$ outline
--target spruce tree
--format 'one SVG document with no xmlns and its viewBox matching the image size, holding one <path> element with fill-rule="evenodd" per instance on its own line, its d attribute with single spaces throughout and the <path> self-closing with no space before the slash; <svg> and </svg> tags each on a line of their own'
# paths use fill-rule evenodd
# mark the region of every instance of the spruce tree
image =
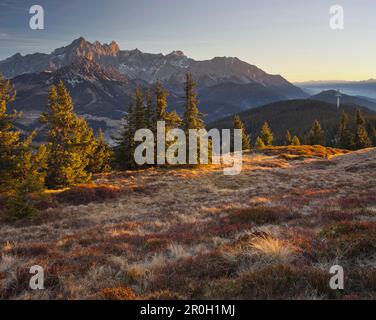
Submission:
<svg viewBox="0 0 376 320">
<path fill-rule="evenodd" d="M 233 121 L 233 125 L 234 129 L 238 129 L 241 130 L 242 136 L 242 148 L 243 150 L 247 150 L 251 148 L 250 136 L 247 133 L 244 124 L 241 120 L 241 118 L 237 115 L 236 114 Z"/>
<path fill-rule="evenodd" d="M 368 135 L 368 133 L 365 126 L 366 123 L 360 110 L 357 111 L 356 126 L 356 130 L 354 140 L 354 146 L 356 149 L 360 149 L 367 148 L 372 146 L 372 143 Z"/>
<path fill-rule="evenodd" d="M 166 120 L 167 108 L 167 98 L 168 94 L 166 90 L 163 88 L 162 84 L 158 81 L 155 88 L 156 103 L 155 112 L 155 117 L 154 124 L 156 128 L 156 122 L 159 121 L 164 121 Z"/>
<path fill-rule="evenodd" d="M 19 182 L 14 186 L 14 190 L 11 194 L 7 201 L 6 206 L 5 218 L 11 220 L 30 218 L 36 215 L 39 211 L 37 207 L 38 203 L 43 197 L 43 193 L 44 186 L 42 180 L 35 180 L 35 177 L 33 175 L 29 175 L 23 180 Z"/>
<path fill-rule="evenodd" d="M 150 129 L 152 129 L 152 125 L 154 118 L 153 98 L 152 92 L 149 88 L 146 92 L 145 96 L 146 102 L 145 116 L 146 122 L 146 127 Z"/>
<path fill-rule="evenodd" d="M 90 156 L 93 152 L 95 145 L 92 131 L 85 120 L 74 113 L 74 107 L 72 99 L 64 84 L 60 81 L 57 87 L 52 85 L 48 99 L 47 111 L 41 114 L 41 122 L 46 124 L 48 131 L 47 135 L 48 147 L 48 157 L 47 162 L 48 170 L 46 178 L 46 185 L 49 187 L 65 187 L 74 184 L 89 181 L 91 174 L 85 170 L 89 164 Z"/>
<path fill-rule="evenodd" d="M 162 84 L 158 81 L 155 87 L 155 108 L 153 111 L 154 116 L 153 117 L 153 121 L 150 128 L 153 132 L 156 140 L 157 138 L 157 122 L 165 122 L 165 139 L 168 133 L 171 129 L 178 128 L 182 121 L 178 114 L 174 111 L 170 112 L 167 111 L 167 102 L 168 92 L 163 88 Z M 165 141 L 165 150 L 174 142 L 169 142 Z M 157 149 L 155 146 L 155 163 L 157 163 Z M 160 158 L 164 156 L 166 155 L 160 155 Z M 155 144 L 157 142 L 155 139 Z"/>
<path fill-rule="evenodd" d="M 89 165 L 86 171 L 93 173 L 102 173 L 109 172 L 111 168 L 110 164 L 112 156 L 112 152 L 106 141 L 102 130 L 100 128 L 98 135 L 95 139 L 95 144 L 93 152 L 90 158 Z"/>
<path fill-rule="evenodd" d="M 127 112 L 123 119 L 124 123 L 120 133 L 120 137 L 115 138 L 117 145 L 115 148 L 116 166 L 121 170 L 132 169 L 136 167 L 136 164 L 134 160 L 135 143 L 134 139 L 134 135 L 136 131 L 135 124 L 135 102 L 134 95 L 132 95 L 130 101 L 129 107 Z"/>
<path fill-rule="evenodd" d="M 187 155 L 190 153 L 189 150 L 190 149 L 189 144 L 189 129 L 197 129 L 197 130 L 205 128 L 202 118 L 203 115 L 200 112 L 198 108 L 198 101 L 196 91 L 195 92 L 196 85 L 191 74 L 187 72 L 186 76 L 185 89 L 185 110 L 183 120 L 183 128 L 186 134 L 187 140 Z M 197 163 L 200 163 L 200 146 L 197 142 Z M 210 158 L 210 153 L 207 157 Z M 209 149 L 209 154 L 210 152 L 210 144 Z"/>
<path fill-rule="evenodd" d="M 261 138 L 265 146 L 272 146 L 273 144 L 273 140 L 274 138 L 268 123 L 266 122 L 265 122 L 262 128 L 261 133 Z"/>
<path fill-rule="evenodd" d="M 156 121 L 164 121 L 166 126 L 166 135 L 170 129 L 177 128 L 181 124 L 182 120 L 175 111 L 169 112 L 167 110 L 167 102 L 168 92 L 165 90 L 160 82 L 157 82 L 155 90 L 156 102 L 155 113 L 155 117 L 154 115 L 155 120 L 154 127 L 156 127 Z"/>
<path fill-rule="evenodd" d="M 325 143 L 325 136 L 324 132 L 321 127 L 321 125 L 318 120 L 315 120 L 309 133 L 308 138 L 308 144 L 313 145 L 324 145 Z"/>
<path fill-rule="evenodd" d="M 288 130 L 286 131 L 285 140 L 285 144 L 286 146 L 291 145 L 292 141 L 292 137 L 290 131 Z"/>
<path fill-rule="evenodd" d="M 197 95 L 195 91 L 196 85 L 190 72 L 186 74 L 185 93 L 185 110 L 184 114 L 183 123 L 184 129 L 187 135 L 189 129 L 204 129 L 204 123 L 202 119 L 203 115 L 199 112 Z"/>
<path fill-rule="evenodd" d="M 144 98 L 142 90 L 138 87 L 137 87 L 134 93 L 135 109 L 134 122 L 135 120 L 134 126 L 136 131 L 140 129 L 145 129 L 147 125 L 147 117 L 146 110 L 144 104 Z"/>
<path fill-rule="evenodd" d="M 349 117 L 345 111 L 343 111 L 341 116 L 341 120 L 339 130 L 339 147 L 345 149 L 351 149 L 353 145 L 353 138 L 351 132 L 348 127 L 349 121 Z"/>
<path fill-rule="evenodd" d="M 11 115 L 7 111 L 7 105 L 14 100 L 15 93 L 9 81 L 6 81 L 0 74 L 0 189 L 6 189 L 13 183 L 16 178 L 15 174 L 18 167 L 18 158 L 17 156 L 20 145 L 20 133 L 14 130 L 14 120 L 20 115 L 15 110 Z"/>
<path fill-rule="evenodd" d="M 376 125 L 374 124 L 371 129 L 371 136 L 372 144 L 375 148 L 376 146 Z"/>
<path fill-rule="evenodd" d="M 7 109 L 7 104 L 13 101 L 16 93 L 9 81 L 6 81 L 0 74 L 0 190 L 14 190 L 16 186 L 21 183 L 27 178 L 37 184 L 43 183 L 43 163 L 45 154 L 43 145 L 37 150 L 33 150 L 32 145 L 32 140 L 35 135 L 35 131 L 25 139 L 21 141 L 20 132 L 15 129 L 14 122 L 21 114 L 14 111 L 10 114 Z"/>
</svg>

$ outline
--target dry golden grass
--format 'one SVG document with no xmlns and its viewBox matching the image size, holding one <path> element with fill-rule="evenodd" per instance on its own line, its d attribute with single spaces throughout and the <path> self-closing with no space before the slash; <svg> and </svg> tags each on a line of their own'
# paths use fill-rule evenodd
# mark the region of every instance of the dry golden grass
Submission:
<svg viewBox="0 0 376 320">
<path fill-rule="evenodd" d="M 269 148 L 244 155 L 242 173 L 237 176 L 224 176 L 222 166 L 152 168 L 137 171 L 117 172 L 96 176 L 92 184 L 51 192 L 51 207 L 43 209 L 39 217 L 29 221 L 9 222 L 0 221 L 0 299 L 135 299 L 250 298 L 317 299 L 376 298 L 376 288 L 368 284 L 375 278 L 376 252 L 374 231 L 376 200 L 376 148 L 349 153 L 345 151 L 314 146 Z M 329 266 L 340 263 L 348 275 L 344 292 L 334 292 L 328 288 Z M 41 293 L 28 289 L 29 268 L 36 263 L 44 267 L 46 276 L 45 290 Z"/>
<path fill-rule="evenodd" d="M 291 258 L 298 250 L 297 248 L 293 246 L 287 241 L 274 238 L 271 236 L 260 236 L 252 239 L 250 244 L 251 248 L 261 255 L 267 258 L 281 262 L 289 262 Z"/>
</svg>

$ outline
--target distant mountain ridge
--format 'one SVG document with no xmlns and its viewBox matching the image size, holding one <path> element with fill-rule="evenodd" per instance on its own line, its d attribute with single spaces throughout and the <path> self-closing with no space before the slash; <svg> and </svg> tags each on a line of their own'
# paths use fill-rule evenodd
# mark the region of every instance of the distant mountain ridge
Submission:
<svg viewBox="0 0 376 320">
<path fill-rule="evenodd" d="M 120 50 L 118 45 L 114 41 L 109 44 L 101 44 L 97 41 L 92 44 L 81 37 L 67 46 L 56 49 L 50 54 L 37 53 L 23 56 L 18 54 L 0 62 L 0 69 L 6 78 L 13 78 L 18 75 L 28 73 L 36 73 L 44 71 L 55 71 L 71 63 L 78 58 L 86 58 L 94 61 L 103 67 L 111 67 L 133 80 L 138 79 L 150 84 L 159 80 L 169 88 L 174 90 L 179 89 L 187 71 L 191 72 L 200 87 L 207 87 L 226 82 L 242 84 L 255 83 L 272 88 L 279 94 L 283 95 L 287 98 L 297 98 L 306 96 L 304 92 L 290 83 L 280 75 L 271 75 L 256 67 L 233 57 L 217 57 L 210 60 L 196 61 L 187 57 L 180 51 L 175 51 L 167 55 L 144 53 L 138 50 Z"/>
<path fill-rule="evenodd" d="M 309 97 L 301 89 L 293 85 L 281 76 L 269 74 L 257 67 L 235 58 L 227 57 L 216 57 L 210 60 L 197 61 L 188 57 L 181 51 L 174 51 L 167 55 L 144 53 L 139 50 L 121 50 L 115 41 L 108 44 L 102 44 L 97 41 L 92 43 L 81 37 L 66 46 L 56 49 L 49 54 L 37 53 L 24 56 L 17 54 L 0 62 L 0 72 L 13 81 L 18 94 L 13 106 L 26 114 L 23 120 L 24 129 L 39 127 L 38 115 L 46 106 L 49 87 L 61 80 L 66 84 L 73 98 L 76 111 L 90 120 L 92 126 L 113 130 L 127 110 L 131 94 L 135 87 L 150 88 L 159 80 L 169 92 L 168 103 L 170 109 L 175 109 L 182 115 L 184 108 L 184 85 L 186 72 L 191 72 L 197 84 L 197 90 L 200 102 L 199 109 L 206 115 L 205 119 L 207 123 L 231 114 L 277 101 Z"/>
<path fill-rule="evenodd" d="M 370 80 L 358 81 L 318 81 L 298 82 L 294 84 L 301 88 L 309 94 L 314 95 L 319 93 L 323 91 L 334 90 L 339 90 L 343 93 L 349 95 L 356 96 L 365 97 L 369 99 L 376 100 L 376 79 L 368 79 Z"/>
<path fill-rule="evenodd" d="M 366 107 L 376 111 L 376 103 L 369 99 L 362 97 L 352 96 L 341 93 L 340 102 L 341 104 L 352 105 L 356 105 Z M 339 92 L 335 90 L 328 90 L 320 93 L 316 95 L 310 97 L 310 99 L 322 101 L 335 104 L 337 103 L 337 99 L 336 94 Z"/>
</svg>

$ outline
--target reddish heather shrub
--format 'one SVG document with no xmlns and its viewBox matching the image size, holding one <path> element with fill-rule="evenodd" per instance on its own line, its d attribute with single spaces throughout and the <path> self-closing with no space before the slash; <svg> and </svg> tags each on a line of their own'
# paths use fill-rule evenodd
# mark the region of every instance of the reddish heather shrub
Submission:
<svg viewBox="0 0 376 320">
<path fill-rule="evenodd" d="M 11 284 L 6 287 L 0 287 L 0 299 L 11 299 L 20 295 L 26 291 L 30 291 L 30 278 L 31 276 L 29 272 L 31 268 L 27 267 L 24 267 L 14 270 L 14 274 Z M 49 297 L 53 299 L 58 293 L 61 288 L 61 281 L 59 277 L 55 274 L 50 274 L 47 272 L 45 272 L 44 286 L 54 293 Z"/>
<path fill-rule="evenodd" d="M 364 196 L 352 197 L 344 198 L 339 200 L 339 204 L 342 208 L 347 209 L 356 209 L 367 208 L 365 207 L 376 205 L 376 195 L 367 195 L 369 196 Z"/>
<path fill-rule="evenodd" d="M 338 210 L 325 210 L 321 212 L 320 211 L 320 216 L 323 221 L 342 221 L 347 220 L 347 221 L 355 219 L 355 218 L 360 214 L 352 211 Z"/>
<path fill-rule="evenodd" d="M 86 185 L 81 185 L 73 187 L 72 188 L 61 193 L 56 195 L 58 201 L 62 203 L 68 203 L 73 205 L 77 205 L 86 204 L 93 202 L 97 202 L 101 203 L 109 199 L 116 199 L 120 194 L 120 188 L 110 185 L 102 185 L 88 184 Z"/>
<path fill-rule="evenodd" d="M 374 299 L 376 294 L 376 285 L 375 287 L 376 279 L 376 267 L 362 267 L 364 268 L 357 267 L 350 271 L 348 274 L 345 287 L 346 293 L 350 294 L 355 295 L 364 299 Z"/>
<path fill-rule="evenodd" d="M 29 243 L 31 244 L 16 245 L 11 251 L 12 254 L 25 258 L 26 257 L 34 258 L 34 257 L 46 255 L 48 252 L 48 248 L 47 244 L 41 243 Z"/>
<path fill-rule="evenodd" d="M 354 260 L 371 257 L 376 254 L 376 222 L 344 221 L 330 225 L 322 230 L 319 235 L 325 239 L 326 248 L 321 254 L 331 259 L 335 258 L 339 255 L 344 259 Z"/>
<path fill-rule="evenodd" d="M 112 300 L 137 300 L 137 296 L 131 288 L 127 287 L 120 287 L 116 288 L 106 288 L 101 291 L 100 295 L 103 299 Z"/>
<path fill-rule="evenodd" d="M 283 207 L 249 207 L 251 208 L 236 209 L 231 212 L 228 219 L 232 222 L 252 224 L 253 223 L 258 225 L 278 223 L 286 221 L 293 219 L 298 216 L 289 210 Z"/>
<path fill-rule="evenodd" d="M 177 300 L 182 299 L 182 296 L 174 292 L 172 292 L 169 290 L 160 290 L 162 291 L 157 291 L 153 292 L 146 297 L 147 300 Z"/>
<path fill-rule="evenodd" d="M 226 259 L 221 253 L 215 251 L 205 254 L 200 254 L 194 257 L 184 258 L 174 262 L 172 262 L 156 270 L 156 275 L 152 282 L 152 286 L 153 290 L 173 290 L 191 298 L 199 296 L 200 287 L 202 287 L 203 282 L 223 277 L 231 277 L 236 273 L 237 267 L 237 262 Z"/>
<path fill-rule="evenodd" d="M 269 299 L 273 296 L 273 299 L 290 299 L 296 297 L 301 297 L 304 292 L 314 292 L 318 295 L 328 298 L 332 298 L 335 296 L 335 292 L 329 287 L 330 274 L 322 270 L 310 267 L 296 267 L 289 265 L 279 265 L 266 266 L 265 268 L 252 271 L 246 274 L 239 279 L 241 286 L 239 294 L 242 299 Z"/>
<path fill-rule="evenodd" d="M 332 224 L 324 228 L 320 233 L 320 235 L 326 237 L 331 238 L 335 238 L 343 236 L 348 236 L 352 234 L 367 233 L 371 233 L 376 232 L 376 222 L 368 221 L 343 221 L 336 223 Z"/>
</svg>

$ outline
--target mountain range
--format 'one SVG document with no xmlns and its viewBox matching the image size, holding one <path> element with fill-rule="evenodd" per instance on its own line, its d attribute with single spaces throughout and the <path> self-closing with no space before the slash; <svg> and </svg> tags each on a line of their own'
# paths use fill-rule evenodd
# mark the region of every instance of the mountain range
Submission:
<svg viewBox="0 0 376 320">
<path fill-rule="evenodd" d="M 23 112 L 24 116 L 18 123 L 19 128 L 26 131 L 37 128 L 43 130 L 39 121 L 39 116 L 46 106 L 48 93 L 51 85 L 63 81 L 71 93 L 77 113 L 84 116 L 94 129 L 102 128 L 108 138 L 117 131 L 124 115 L 127 111 L 131 94 L 136 87 L 151 88 L 159 80 L 169 92 L 168 103 L 170 109 L 176 109 L 180 115 L 184 110 L 184 84 L 186 72 L 191 72 L 197 84 L 200 111 L 206 115 L 205 120 L 208 125 L 229 126 L 235 113 L 240 113 L 247 121 L 257 115 L 258 123 L 252 123 L 252 130 L 259 129 L 263 121 L 269 119 L 277 124 L 282 134 L 287 127 L 291 127 L 298 134 L 303 134 L 317 115 L 325 124 L 327 119 L 337 119 L 339 113 L 333 109 L 336 99 L 336 90 L 326 90 L 310 97 L 305 91 L 289 82 L 280 75 L 271 75 L 253 65 L 232 57 L 216 57 L 210 60 L 197 61 L 188 57 L 181 51 L 174 51 L 167 55 L 144 53 L 139 50 L 121 50 L 115 41 L 108 44 L 92 43 L 81 37 L 65 47 L 58 48 L 49 54 L 37 53 L 23 56 L 19 53 L 0 62 L 0 72 L 13 83 L 18 93 L 12 106 Z M 341 102 L 351 108 L 351 113 L 360 106 L 376 110 L 376 101 L 365 97 L 342 94 Z M 353 84 L 369 90 L 373 89 L 374 81 Z M 328 83 L 317 82 L 316 86 L 320 85 L 334 89 L 338 82 Z M 299 128 L 295 129 L 295 123 L 299 123 Z M 302 125 L 301 117 L 306 125 Z"/>
<path fill-rule="evenodd" d="M 127 109 L 130 95 L 136 86 L 148 89 L 159 80 L 169 92 L 169 108 L 176 109 L 181 115 L 184 107 L 184 84 L 186 72 L 191 72 L 197 84 L 197 89 L 200 101 L 200 111 L 207 115 L 204 121 L 209 122 L 243 110 L 282 100 L 306 98 L 307 94 L 301 89 L 295 86 L 279 75 L 271 75 L 252 65 L 233 57 L 216 57 L 210 60 L 197 61 L 188 57 L 181 51 L 174 51 L 167 55 L 144 53 L 139 50 L 121 50 L 115 41 L 108 44 L 102 44 L 97 41 L 92 43 L 81 37 L 65 47 L 58 48 L 49 54 L 41 53 L 30 54 L 23 56 L 18 53 L 0 62 L 0 72 L 14 84 L 17 91 L 17 95 L 14 105 L 19 111 L 23 111 L 26 115 L 21 124 L 26 128 L 40 126 L 37 119 L 40 112 L 45 108 L 48 91 L 51 85 L 61 80 L 66 84 L 73 98 L 77 113 L 85 116 L 96 127 L 108 128 L 116 127 Z"/>
<path fill-rule="evenodd" d="M 368 99 L 373 100 L 373 102 L 376 102 L 376 79 L 370 79 L 363 81 L 339 81 L 335 80 L 331 81 L 320 81 L 298 82 L 294 84 L 298 86 L 311 95 L 317 94 L 323 91 L 332 90 L 339 90 L 343 93 L 348 95 L 357 96 Z"/>
<path fill-rule="evenodd" d="M 352 105 L 362 106 L 376 111 L 376 102 L 369 98 L 357 96 L 352 96 L 341 93 L 340 102 L 341 104 Z M 323 91 L 316 95 L 311 96 L 310 99 L 322 101 L 334 104 L 338 103 L 337 102 L 337 97 L 338 91 L 336 90 L 325 90 L 327 91 Z"/>
</svg>

